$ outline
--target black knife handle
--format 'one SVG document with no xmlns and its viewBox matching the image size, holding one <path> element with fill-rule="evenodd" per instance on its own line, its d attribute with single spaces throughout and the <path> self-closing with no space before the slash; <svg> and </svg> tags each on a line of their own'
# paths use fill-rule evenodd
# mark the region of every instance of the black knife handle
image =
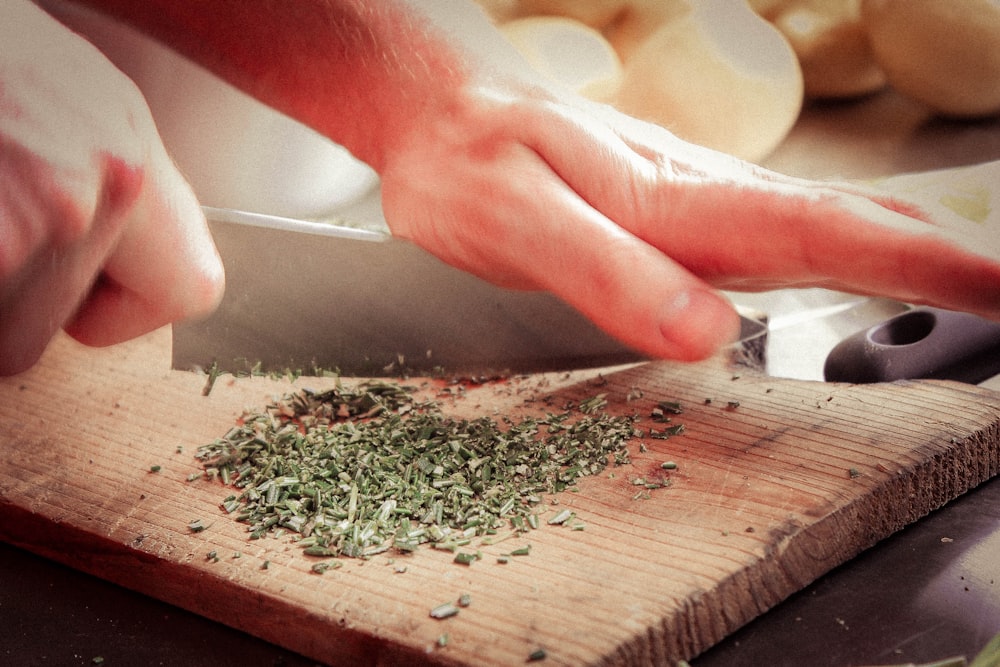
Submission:
<svg viewBox="0 0 1000 667">
<path fill-rule="evenodd" d="M 976 384 L 1000 373 L 1000 324 L 971 314 L 921 306 L 900 314 L 842 340 L 829 354 L 825 362 L 824 376 L 827 381 L 836 382 L 865 383 L 924 378 L 954 380 Z"/>
</svg>

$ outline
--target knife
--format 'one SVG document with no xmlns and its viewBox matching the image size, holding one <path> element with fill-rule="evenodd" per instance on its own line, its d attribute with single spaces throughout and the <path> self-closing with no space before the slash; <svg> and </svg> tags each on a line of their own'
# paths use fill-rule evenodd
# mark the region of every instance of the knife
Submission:
<svg viewBox="0 0 1000 667">
<path fill-rule="evenodd" d="M 920 307 L 906 311 L 847 337 L 831 350 L 825 361 L 824 376 L 827 381 L 858 383 L 883 382 L 910 379 L 931 379 L 952 380 L 976 384 L 1000 374 L 1000 322 L 985 319 L 972 314 L 929 307 Z"/>
<path fill-rule="evenodd" d="M 348 376 L 366 377 L 439 372 L 473 376 L 592 368 L 641 361 L 646 358 L 604 333 L 582 315 L 550 293 L 506 290 L 448 265 L 412 243 L 383 232 L 205 206 L 206 216 L 226 271 L 227 289 L 219 308 L 210 317 L 173 326 L 172 366 L 184 370 L 215 368 L 234 373 L 332 370 Z M 767 329 L 764 323 L 742 316 L 741 341 L 763 340 Z"/>
</svg>

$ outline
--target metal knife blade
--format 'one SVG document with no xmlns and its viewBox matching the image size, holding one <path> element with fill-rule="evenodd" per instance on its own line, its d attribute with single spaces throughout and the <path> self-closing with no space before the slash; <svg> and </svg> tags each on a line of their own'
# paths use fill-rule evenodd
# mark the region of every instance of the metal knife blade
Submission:
<svg viewBox="0 0 1000 667">
<path fill-rule="evenodd" d="M 227 272 L 227 289 L 219 309 L 207 319 L 174 325 L 172 366 L 181 370 L 215 367 L 227 372 L 245 372 L 255 368 L 265 372 L 336 370 L 348 376 L 371 377 L 436 371 L 476 375 L 509 372 L 538 372 L 613 365 L 644 360 L 642 356 L 604 333 L 573 309 L 549 293 L 505 290 L 450 266 L 415 245 L 383 233 L 334 225 L 206 207 L 206 216 Z M 744 317 L 742 339 L 759 337 L 767 330 L 763 324 Z"/>
</svg>

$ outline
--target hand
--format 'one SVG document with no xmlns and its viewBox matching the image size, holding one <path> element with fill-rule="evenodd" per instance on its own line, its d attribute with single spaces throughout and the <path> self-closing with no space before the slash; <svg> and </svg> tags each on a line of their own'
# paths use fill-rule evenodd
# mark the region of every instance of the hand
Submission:
<svg viewBox="0 0 1000 667">
<path fill-rule="evenodd" d="M 222 268 L 195 197 L 163 149 L 145 103 L 134 85 L 93 47 L 26 0 L 6 4 L 0 28 L 0 188 L 0 374 L 13 374 L 28 368 L 61 326 L 77 339 L 90 345 L 107 345 L 145 333 L 177 319 L 205 313 L 218 304 L 223 282 Z"/>
<path fill-rule="evenodd" d="M 713 288 L 756 290 L 793 286 L 814 286 L 888 296 L 1000 317 L 1000 253 L 996 248 L 969 248 L 961 236 L 927 221 L 905 205 L 853 186 L 828 185 L 791 179 L 681 141 L 664 130 L 598 106 L 536 90 L 499 95 L 474 89 L 467 103 L 424 124 L 389 158 L 383 171 L 383 198 L 387 218 L 395 234 L 411 239 L 448 262 L 503 285 L 529 289 L 547 289 L 566 300 L 611 334 L 654 357 L 691 360 L 706 356 L 737 335 L 736 318 L 727 302 Z"/>
<path fill-rule="evenodd" d="M 267 12 L 246 12 L 246 0 L 215 0 L 208 14 L 200 4 L 173 0 L 85 0 L 135 24 L 249 93 L 342 144 L 381 173 L 384 212 L 394 234 L 411 239 L 448 263 L 505 286 L 552 291 L 620 340 L 654 357 L 690 360 L 705 357 L 736 336 L 738 318 L 716 288 L 757 290 L 785 286 L 819 286 L 887 296 L 1000 317 L 1000 256 L 995 243 L 980 247 L 904 205 L 851 186 L 834 186 L 794 180 L 683 142 L 666 131 L 546 86 L 474 5 L 453 0 L 306 0 L 276 4 Z"/>
</svg>

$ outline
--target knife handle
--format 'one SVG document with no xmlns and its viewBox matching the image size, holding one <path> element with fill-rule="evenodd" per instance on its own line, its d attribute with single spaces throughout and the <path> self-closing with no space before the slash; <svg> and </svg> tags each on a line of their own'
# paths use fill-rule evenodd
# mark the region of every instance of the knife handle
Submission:
<svg viewBox="0 0 1000 667">
<path fill-rule="evenodd" d="M 825 380 L 833 382 L 865 383 L 924 378 L 955 380 L 975 384 L 1000 373 L 1000 324 L 971 314 L 921 306 L 900 314 L 842 340 L 827 356 L 824 369 Z"/>
</svg>

